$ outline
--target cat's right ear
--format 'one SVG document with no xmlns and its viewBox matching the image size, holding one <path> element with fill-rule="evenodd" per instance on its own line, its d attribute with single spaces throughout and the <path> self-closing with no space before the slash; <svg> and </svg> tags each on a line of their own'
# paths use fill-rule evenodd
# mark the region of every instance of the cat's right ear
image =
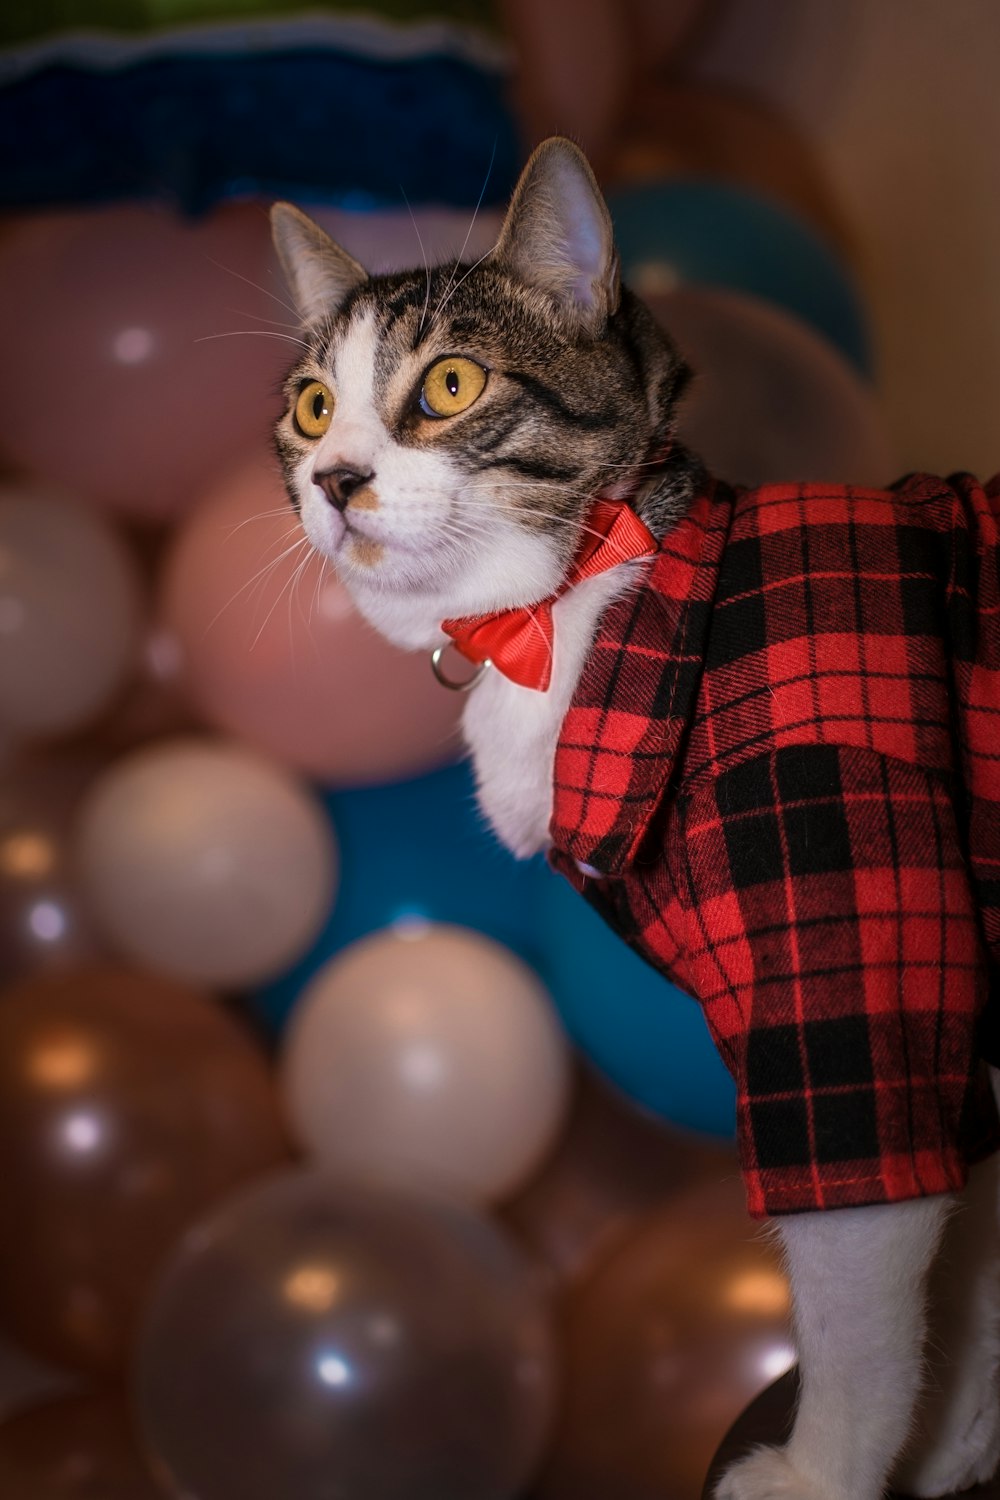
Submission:
<svg viewBox="0 0 1000 1500">
<path fill-rule="evenodd" d="M 273 241 L 296 307 L 305 326 L 311 325 L 337 311 L 351 293 L 368 279 L 365 269 L 330 238 L 323 229 L 301 211 L 286 201 L 273 204 L 270 215 Z"/>
</svg>

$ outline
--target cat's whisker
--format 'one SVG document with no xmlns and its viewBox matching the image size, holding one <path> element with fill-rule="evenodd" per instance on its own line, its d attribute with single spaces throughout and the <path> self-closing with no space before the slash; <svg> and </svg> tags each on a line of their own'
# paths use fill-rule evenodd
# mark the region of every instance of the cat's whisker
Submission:
<svg viewBox="0 0 1000 1500">
<path fill-rule="evenodd" d="M 294 581 L 298 573 L 298 567 L 289 575 L 273 602 L 266 616 L 255 637 L 250 649 L 255 648 L 275 611 L 284 596 L 294 585 Z M 300 546 L 304 545 L 308 547 L 309 543 L 307 538 L 303 537 L 300 542 L 288 550 L 284 556 L 290 555 Z M 308 556 L 302 562 L 308 562 Z"/>
<path fill-rule="evenodd" d="M 306 341 L 285 333 L 280 333 L 262 329 L 252 330 L 235 330 L 197 337 L 196 342 L 204 342 L 238 336 L 255 336 L 283 340 L 297 345 L 307 350 L 311 347 Z"/>
<path fill-rule="evenodd" d="M 291 507 L 286 503 L 285 505 L 257 513 L 252 516 L 245 518 L 230 529 L 226 535 L 226 540 L 230 540 L 237 532 L 247 525 L 255 522 L 287 516 Z"/>
<path fill-rule="evenodd" d="M 237 278 L 249 286 L 277 303 L 290 313 L 295 321 L 294 327 L 301 326 L 297 309 L 275 293 L 267 288 L 257 283 L 242 273 L 208 256 L 208 261 L 222 271 Z"/>
<path fill-rule="evenodd" d="M 256 321 L 268 324 L 273 327 L 299 331 L 301 326 L 299 323 L 292 324 L 277 320 L 267 318 L 250 310 L 232 307 L 228 310 L 240 317 L 249 317 Z"/>
<path fill-rule="evenodd" d="M 203 639 L 215 625 L 221 617 L 246 590 L 264 578 L 264 576 L 300 547 L 309 546 L 308 538 L 303 535 L 299 539 L 284 550 L 280 555 L 268 562 L 255 574 L 241 585 L 219 610 L 205 628 L 203 635 Z"/>
<path fill-rule="evenodd" d="M 417 332 L 418 341 L 422 335 L 430 298 L 431 286 L 431 272 L 420 231 L 407 194 L 401 187 L 401 191 L 409 213 L 418 242 L 425 271 L 426 285 L 425 297 Z"/>
<path fill-rule="evenodd" d="M 478 213 L 483 201 L 495 161 L 498 141 L 495 139 L 491 156 L 482 187 L 463 244 L 456 260 L 455 265 L 445 289 L 432 317 L 432 322 L 439 316 L 450 297 L 454 278 L 460 266 L 474 228 Z"/>
</svg>

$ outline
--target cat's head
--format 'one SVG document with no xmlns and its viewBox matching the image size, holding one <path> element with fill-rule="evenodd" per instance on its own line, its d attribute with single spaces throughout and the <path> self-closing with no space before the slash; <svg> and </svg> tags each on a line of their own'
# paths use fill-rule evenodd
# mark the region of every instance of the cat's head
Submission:
<svg viewBox="0 0 1000 1500">
<path fill-rule="evenodd" d="M 661 511 L 671 484 L 648 478 L 671 437 L 674 409 L 686 372 L 677 353 L 642 304 L 621 286 L 609 214 L 585 157 L 568 141 L 553 138 L 537 150 L 522 174 L 495 249 L 481 261 L 372 277 L 304 214 L 284 203 L 272 210 L 275 243 L 302 323 L 305 351 L 286 378 L 287 409 L 275 432 L 288 490 L 312 544 L 330 559 L 363 612 L 392 638 L 411 647 L 437 645 L 442 619 L 535 602 L 555 591 L 574 557 L 590 503 L 597 496 L 636 496 L 640 505 L 656 487 Z"/>
</svg>

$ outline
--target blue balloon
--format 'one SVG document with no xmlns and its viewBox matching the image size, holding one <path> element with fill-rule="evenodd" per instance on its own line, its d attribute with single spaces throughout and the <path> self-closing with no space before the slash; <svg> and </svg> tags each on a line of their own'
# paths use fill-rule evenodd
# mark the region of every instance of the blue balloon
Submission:
<svg viewBox="0 0 1000 1500">
<path fill-rule="evenodd" d="M 353 941 L 395 923 L 423 919 L 459 924 L 498 940 L 537 968 L 539 957 L 536 896 L 540 876 L 548 876 L 540 861 L 518 862 L 502 848 L 476 807 L 471 768 L 465 762 L 404 783 L 345 791 L 321 791 L 342 853 L 340 887 L 335 905 L 317 941 L 295 966 L 252 996 L 253 1006 L 270 1030 L 278 1030 L 304 987 L 322 965 Z"/>
<path fill-rule="evenodd" d="M 678 281 L 714 286 L 751 294 L 791 313 L 828 338 L 863 374 L 871 375 L 871 350 L 863 304 L 849 274 L 831 249 L 812 230 L 791 213 L 746 190 L 707 180 L 685 180 L 628 187 L 608 194 L 626 283 L 640 267 L 659 264 Z"/>
<path fill-rule="evenodd" d="M 634 954 L 575 890 L 561 877 L 544 870 L 537 889 L 543 942 L 540 972 L 552 994 L 570 1036 L 596 1067 L 633 1101 L 671 1123 L 729 1138 L 735 1132 L 735 1089 L 711 1039 L 700 1007 Z"/>
</svg>

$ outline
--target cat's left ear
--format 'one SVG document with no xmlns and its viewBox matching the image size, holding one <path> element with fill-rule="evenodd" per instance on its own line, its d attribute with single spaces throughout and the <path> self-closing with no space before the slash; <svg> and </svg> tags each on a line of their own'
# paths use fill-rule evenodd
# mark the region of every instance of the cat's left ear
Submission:
<svg viewBox="0 0 1000 1500">
<path fill-rule="evenodd" d="M 541 144 L 532 155 L 517 184 L 494 255 L 509 265 L 519 279 L 546 292 L 560 309 L 577 319 L 595 336 L 618 306 L 620 291 L 619 259 L 615 249 L 611 219 L 590 165 L 581 150 L 568 139 L 554 136 Z"/>
<path fill-rule="evenodd" d="M 368 279 L 365 269 L 326 234 L 324 230 L 299 209 L 286 202 L 278 202 L 270 209 L 273 241 L 297 309 L 305 325 L 313 324 L 337 311 L 353 290 Z"/>
</svg>

